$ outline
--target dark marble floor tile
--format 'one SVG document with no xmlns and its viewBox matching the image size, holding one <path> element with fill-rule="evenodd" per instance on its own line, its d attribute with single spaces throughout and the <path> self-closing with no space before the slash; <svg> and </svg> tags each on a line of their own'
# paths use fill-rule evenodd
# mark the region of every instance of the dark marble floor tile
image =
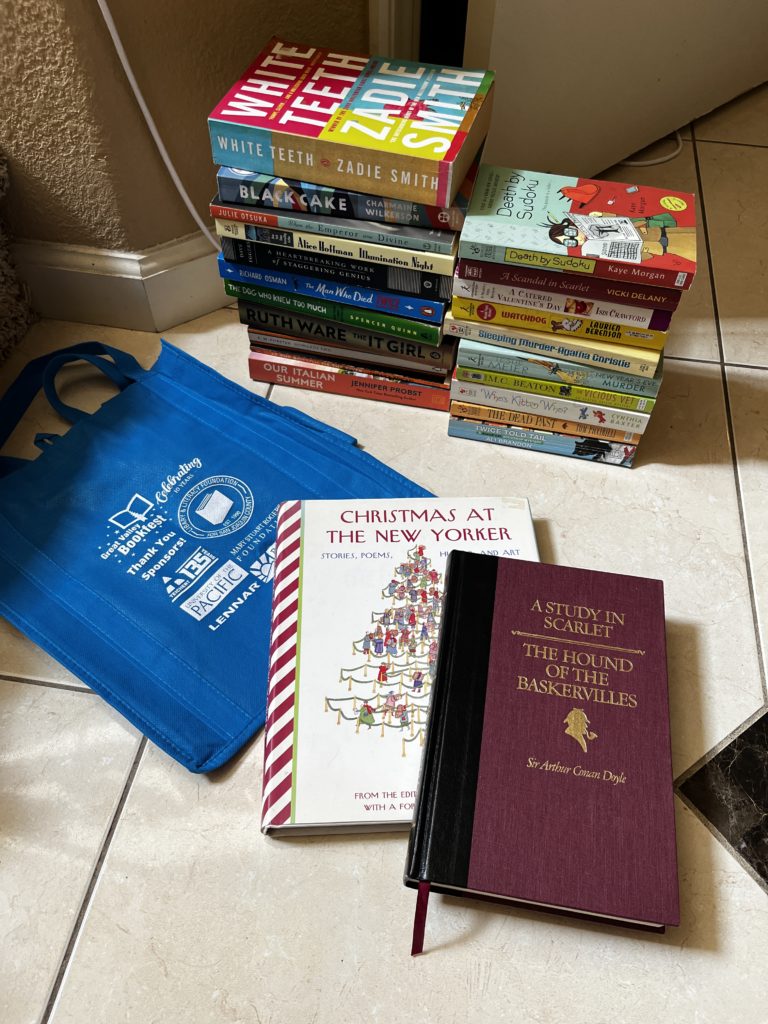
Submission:
<svg viewBox="0 0 768 1024">
<path fill-rule="evenodd" d="M 681 785 L 680 791 L 711 823 L 763 880 L 768 883 L 768 711 Z"/>
</svg>

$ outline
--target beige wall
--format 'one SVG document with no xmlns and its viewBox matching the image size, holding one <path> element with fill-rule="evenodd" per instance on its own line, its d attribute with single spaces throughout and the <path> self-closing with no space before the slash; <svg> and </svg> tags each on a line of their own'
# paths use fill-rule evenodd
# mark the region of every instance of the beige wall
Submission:
<svg viewBox="0 0 768 1024">
<path fill-rule="evenodd" d="M 1 213 L 15 237 L 127 251 L 141 250 L 197 230 L 193 220 L 178 197 L 140 114 L 95 0 L 0 0 L 0 95 L 2 99 L 2 148 L 9 158 L 13 186 Z M 209 111 L 271 35 L 359 52 L 368 52 L 367 0 L 280 0 L 280 4 L 258 0 L 111 0 L 110 8 L 138 82 L 181 179 L 200 213 L 204 215 L 216 185 L 205 120 Z"/>
</svg>

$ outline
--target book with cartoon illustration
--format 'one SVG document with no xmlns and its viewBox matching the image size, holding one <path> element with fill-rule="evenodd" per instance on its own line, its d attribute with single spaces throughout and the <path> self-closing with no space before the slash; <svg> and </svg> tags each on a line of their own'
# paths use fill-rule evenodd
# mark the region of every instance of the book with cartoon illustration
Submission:
<svg viewBox="0 0 768 1024">
<path fill-rule="evenodd" d="M 539 559 L 528 500 L 510 497 L 477 497 L 355 501 L 299 501 L 282 504 L 278 518 L 262 808 L 262 832 L 293 834 L 318 831 L 376 831 L 407 828 L 411 821 L 437 657 L 446 560 L 451 549 L 493 553 L 508 559 Z"/>
<path fill-rule="evenodd" d="M 490 71 L 446 67 L 393 58 L 369 57 L 287 42 L 274 37 L 212 111 L 208 120 L 214 161 L 225 166 L 264 173 L 277 178 L 299 178 L 318 184 L 439 207 L 450 207 L 486 135 L 490 119 L 494 74 Z"/>
<path fill-rule="evenodd" d="M 441 641 L 416 809 L 405 870 L 405 884 L 421 889 L 413 953 L 421 952 L 429 889 L 458 896 L 481 896 L 530 907 L 660 931 L 679 922 L 674 799 L 670 742 L 663 584 L 660 580 L 458 552 L 449 555 Z"/>
<path fill-rule="evenodd" d="M 689 193 L 653 187 L 481 165 L 458 247 L 462 259 L 513 265 L 678 289 L 689 289 L 696 271 L 696 230 L 695 197 Z"/>
</svg>

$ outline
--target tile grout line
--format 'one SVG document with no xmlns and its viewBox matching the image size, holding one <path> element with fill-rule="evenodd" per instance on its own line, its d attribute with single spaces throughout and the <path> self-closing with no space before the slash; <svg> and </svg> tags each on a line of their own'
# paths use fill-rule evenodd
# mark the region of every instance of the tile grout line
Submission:
<svg viewBox="0 0 768 1024">
<path fill-rule="evenodd" d="M 768 149 L 768 144 L 752 143 L 747 143 L 724 140 L 708 139 L 696 139 L 693 134 L 693 126 L 691 126 L 692 132 L 692 139 L 696 144 L 703 143 L 707 145 L 711 144 L 718 145 L 725 145 L 749 148 Z"/>
<path fill-rule="evenodd" d="M 97 860 L 91 875 L 46 1004 L 38 1024 L 48 1024 L 56 1003 L 87 913 L 92 901 L 96 886 L 113 838 L 135 778 L 141 758 L 147 745 L 147 738 L 142 736 L 140 741 L 106 834 L 102 843 Z"/>
<path fill-rule="evenodd" d="M 746 526 L 742 488 L 737 456 L 736 444 L 727 374 L 727 366 L 724 355 L 723 338 L 716 289 L 714 265 L 710 242 L 702 178 L 694 126 L 690 125 L 697 182 L 701 208 L 702 226 L 709 267 L 709 274 L 716 331 L 720 361 L 721 377 L 726 420 L 742 539 L 753 624 L 763 698 L 763 709 L 768 705 L 768 687 L 766 683 L 765 664 L 759 626 L 759 620 Z"/>
<path fill-rule="evenodd" d="M 85 685 L 80 686 L 28 677 L 19 676 L 0 673 L 0 682 L 4 681 L 56 689 L 93 695 L 96 693 Z"/>
</svg>

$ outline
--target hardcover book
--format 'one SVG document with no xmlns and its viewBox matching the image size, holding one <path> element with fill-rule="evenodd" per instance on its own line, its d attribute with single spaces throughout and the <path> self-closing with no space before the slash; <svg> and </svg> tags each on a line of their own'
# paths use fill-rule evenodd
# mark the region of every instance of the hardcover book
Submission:
<svg viewBox="0 0 768 1024">
<path fill-rule="evenodd" d="M 310 182 L 286 179 L 225 166 L 218 169 L 217 180 L 220 198 L 223 202 L 240 204 L 270 210 L 305 213 L 326 218 L 357 218 L 368 222 L 409 225 L 414 227 L 433 228 L 458 231 L 463 225 L 479 163 L 476 157 L 450 207 L 441 208 L 385 197 L 333 188 Z"/>
<path fill-rule="evenodd" d="M 411 821 L 438 648 L 446 558 L 450 550 L 493 551 L 511 558 L 539 558 L 527 500 L 483 497 L 356 501 L 308 501 L 283 504 L 278 514 L 271 645 L 273 653 L 268 692 L 262 820 L 264 832 L 357 831 L 407 828 Z"/>
<path fill-rule="evenodd" d="M 316 183 L 442 207 L 450 206 L 489 128 L 493 72 L 419 64 L 411 61 L 339 53 L 273 38 L 208 117 L 214 162 L 279 177 L 300 175 Z"/>
<path fill-rule="evenodd" d="M 430 888 L 455 895 L 480 896 L 657 930 L 679 923 L 679 912 L 668 703 L 663 584 L 656 580 L 458 552 L 449 555 L 439 654 L 421 778 L 405 873 L 405 884 L 421 888 L 421 911 Z M 413 952 L 421 952 L 424 912 L 417 921 Z"/>
<path fill-rule="evenodd" d="M 696 233 L 695 200 L 693 194 L 639 185 L 595 180 L 481 165 L 458 247 L 461 258 L 516 265 L 681 289 L 691 286 L 696 269 Z"/>
</svg>

